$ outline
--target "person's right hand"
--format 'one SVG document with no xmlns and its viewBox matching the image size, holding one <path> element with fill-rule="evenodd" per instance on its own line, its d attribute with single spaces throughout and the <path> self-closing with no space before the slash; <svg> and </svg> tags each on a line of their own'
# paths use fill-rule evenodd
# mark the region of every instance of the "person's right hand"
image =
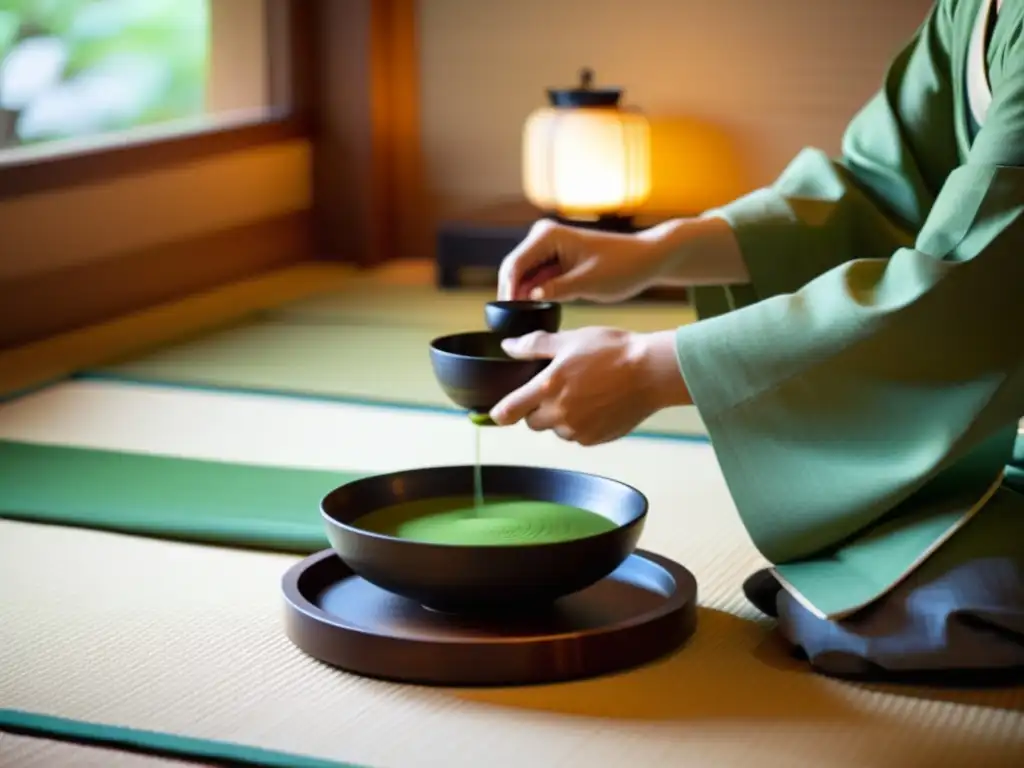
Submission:
<svg viewBox="0 0 1024 768">
<path fill-rule="evenodd" d="M 541 220 L 534 225 L 528 235 L 502 262 L 499 272 L 498 300 L 518 300 L 522 299 L 564 301 L 582 299 L 599 302 L 616 302 L 632 298 L 656 283 L 668 256 L 665 244 L 659 239 L 646 234 L 620 234 L 563 225 L 549 220 Z"/>
</svg>

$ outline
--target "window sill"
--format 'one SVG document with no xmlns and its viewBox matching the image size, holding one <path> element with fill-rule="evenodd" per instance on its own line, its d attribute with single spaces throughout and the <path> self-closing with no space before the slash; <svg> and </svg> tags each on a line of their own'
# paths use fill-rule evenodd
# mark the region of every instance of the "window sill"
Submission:
<svg viewBox="0 0 1024 768">
<path fill-rule="evenodd" d="M 158 168 L 196 160 L 215 155 L 305 136 L 308 132 L 302 120 L 293 115 L 257 110 L 207 116 L 81 139 L 57 141 L 38 145 L 0 150 L 0 200 L 8 198 L 111 179 L 118 176 L 142 173 Z"/>
</svg>

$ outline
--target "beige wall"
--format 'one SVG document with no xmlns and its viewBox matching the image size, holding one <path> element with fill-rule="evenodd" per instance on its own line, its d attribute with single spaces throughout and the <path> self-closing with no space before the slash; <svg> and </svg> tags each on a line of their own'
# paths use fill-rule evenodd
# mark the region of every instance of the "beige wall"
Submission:
<svg viewBox="0 0 1024 768">
<path fill-rule="evenodd" d="M 572 84 L 580 66 L 594 66 L 600 83 L 625 85 L 628 98 L 656 118 L 685 118 L 694 121 L 671 134 L 655 178 L 657 203 L 683 207 L 700 206 L 770 181 L 802 146 L 815 145 L 835 152 L 846 121 L 877 88 L 888 61 L 924 19 L 931 0 L 530 0 L 420 0 L 422 81 L 422 140 L 427 184 L 435 213 L 471 207 L 496 196 L 520 193 L 520 130 L 529 111 L 543 103 L 546 86 Z M 689 184 L 685 174 L 694 157 L 709 158 L 715 150 L 704 149 L 724 138 L 733 149 L 734 168 Z"/>
<path fill-rule="evenodd" d="M 210 32 L 212 40 L 207 98 L 207 108 L 215 113 L 266 108 L 269 104 L 269 69 L 266 65 L 267 57 L 267 33 L 264 3 L 257 0 L 214 0 L 210 5 Z"/>
</svg>

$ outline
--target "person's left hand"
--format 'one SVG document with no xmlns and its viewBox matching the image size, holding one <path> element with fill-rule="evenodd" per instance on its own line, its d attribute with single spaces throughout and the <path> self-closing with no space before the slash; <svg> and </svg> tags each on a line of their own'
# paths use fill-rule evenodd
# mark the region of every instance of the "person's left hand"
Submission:
<svg viewBox="0 0 1024 768">
<path fill-rule="evenodd" d="M 552 334 L 537 332 L 515 339 L 507 339 L 503 344 L 506 354 L 519 359 L 552 358 L 551 364 L 529 382 L 507 396 L 491 410 L 490 417 L 498 425 L 507 426 L 523 420 L 534 431 L 552 430 L 562 439 L 590 446 L 615 440 L 627 434 L 654 412 L 669 406 L 687 404 L 691 401 L 677 362 L 673 330 L 643 335 L 609 327 L 590 327 Z"/>
</svg>

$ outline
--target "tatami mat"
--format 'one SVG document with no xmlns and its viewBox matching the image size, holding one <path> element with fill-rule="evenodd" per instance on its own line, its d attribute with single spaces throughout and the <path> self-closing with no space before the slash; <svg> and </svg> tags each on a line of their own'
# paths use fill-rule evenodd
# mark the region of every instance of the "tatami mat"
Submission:
<svg viewBox="0 0 1024 768">
<path fill-rule="evenodd" d="M 304 263 L 216 288 L 101 323 L 72 331 L 21 347 L 0 351 L 0 398 L 6 398 L 64 378 L 84 368 L 99 365 L 126 356 L 143 353 L 156 347 L 215 329 L 243 318 L 298 299 L 338 290 L 357 277 L 363 281 L 372 277 L 386 284 L 393 269 L 359 276 L 352 268 L 336 264 Z"/>
<path fill-rule="evenodd" d="M 440 332 L 424 327 L 386 327 L 370 325 L 296 324 L 260 321 L 242 324 L 113 365 L 85 372 L 92 377 L 187 387 L 354 401 L 431 407 L 451 411 L 457 410 L 435 380 L 429 356 L 429 343 Z M 703 424 L 693 406 L 659 411 L 639 426 L 640 431 L 696 436 L 705 435 Z"/>
<path fill-rule="evenodd" d="M 650 497 L 653 510 L 641 545 L 687 564 L 700 580 L 701 624 L 689 646 L 673 658 L 647 668 L 598 680 L 538 688 L 479 691 L 425 689 L 364 680 L 327 668 L 300 655 L 282 635 L 279 578 L 295 558 L 0 521 L 0 705 L 68 717 L 248 744 L 382 768 L 428 766 L 680 766 L 839 767 L 1010 766 L 1024 764 L 1024 690 L 961 693 L 863 687 L 814 676 L 788 657 L 738 593 L 743 577 L 762 563 L 742 531 L 709 445 L 638 437 L 587 450 L 517 428 L 486 433 L 485 461 L 567 466 L 611 475 L 635 484 Z M 362 466 L 372 471 L 469 460 L 473 434 L 463 419 L 451 415 L 273 398 L 76 381 L 0 407 L 0 438 L 319 468 Z"/>
<path fill-rule="evenodd" d="M 219 550 L 97 533 L 0 523 L 0 637 L 1 699 L 18 708 L 341 759 L 375 767 L 400 766 L 756 765 L 761 766 L 1011 766 L 1022 757 L 1020 694 L 963 694 L 966 704 L 914 692 L 882 693 L 811 676 L 787 660 L 761 626 L 707 606 L 692 644 L 672 659 L 638 671 L 594 681 L 532 689 L 487 691 L 430 690 L 363 680 L 322 667 L 299 654 L 282 635 L 277 584 L 290 558 Z M 40 569 L 36 564 L 60 552 L 62 569 Z"/>
<path fill-rule="evenodd" d="M 364 278 L 350 280 L 337 290 L 294 300 L 260 313 L 265 317 L 279 322 L 348 325 L 397 325 L 428 328 L 444 332 L 485 329 L 484 307 L 495 298 L 494 290 L 472 289 L 441 291 L 429 283 L 379 285 Z M 562 306 L 562 328 L 566 330 L 589 326 L 612 326 L 638 332 L 650 332 L 674 328 L 695 321 L 694 309 L 684 302 L 652 301 L 635 301 L 618 304 L 567 303 Z"/>
<path fill-rule="evenodd" d="M 476 290 L 442 293 L 430 285 L 389 285 L 364 277 L 350 280 L 337 290 L 271 307 L 232 326 L 87 370 L 86 374 L 115 379 L 220 389 L 437 407 L 450 410 L 454 407 L 434 378 L 429 357 L 429 343 L 439 335 L 485 328 L 484 306 L 494 293 Z M 643 332 L 671 329 L 693 321 L 693 311 L 684 305 L 644 302 L 618 305 L 564 305 L 563 329 L 602 325 Z M 702 436 L 707 432 L 695 408 L 677 408 L 654 414 L 639 427 L 640 431 Z"/>
<path fill-rule="evenodd" d="M 0 406 L 0 439 L 281 467 L 378 472 L 442 464 L 470 464 L 474 459 L 476 429 L 463 415 L 256 395 L 244 395 L 97 381 L 72 381 L 51 387 Z M 522 426 L 486 429 L 481 436 L 485 464 L 526 464 L 568 468 L 610 476 L 635 485 L 650 497 L 652 510 L 641 546 L 663 527 L 670 531 L 686 522 L 685 535 L 669 537 L 676 549 L 660 550 L 694 568 L 708 550 L 702 537 L 728 531 L 728 541 L 750 547 L 710 447 L 705 443 L 652 438 L 633 438 L 591 448 L 565 443 L 549 433 L 537 434 Z M 718 519 L 708 518 L 714 528 L 704 531 L 700 510 L 716 510 Z"/>
</svg>

